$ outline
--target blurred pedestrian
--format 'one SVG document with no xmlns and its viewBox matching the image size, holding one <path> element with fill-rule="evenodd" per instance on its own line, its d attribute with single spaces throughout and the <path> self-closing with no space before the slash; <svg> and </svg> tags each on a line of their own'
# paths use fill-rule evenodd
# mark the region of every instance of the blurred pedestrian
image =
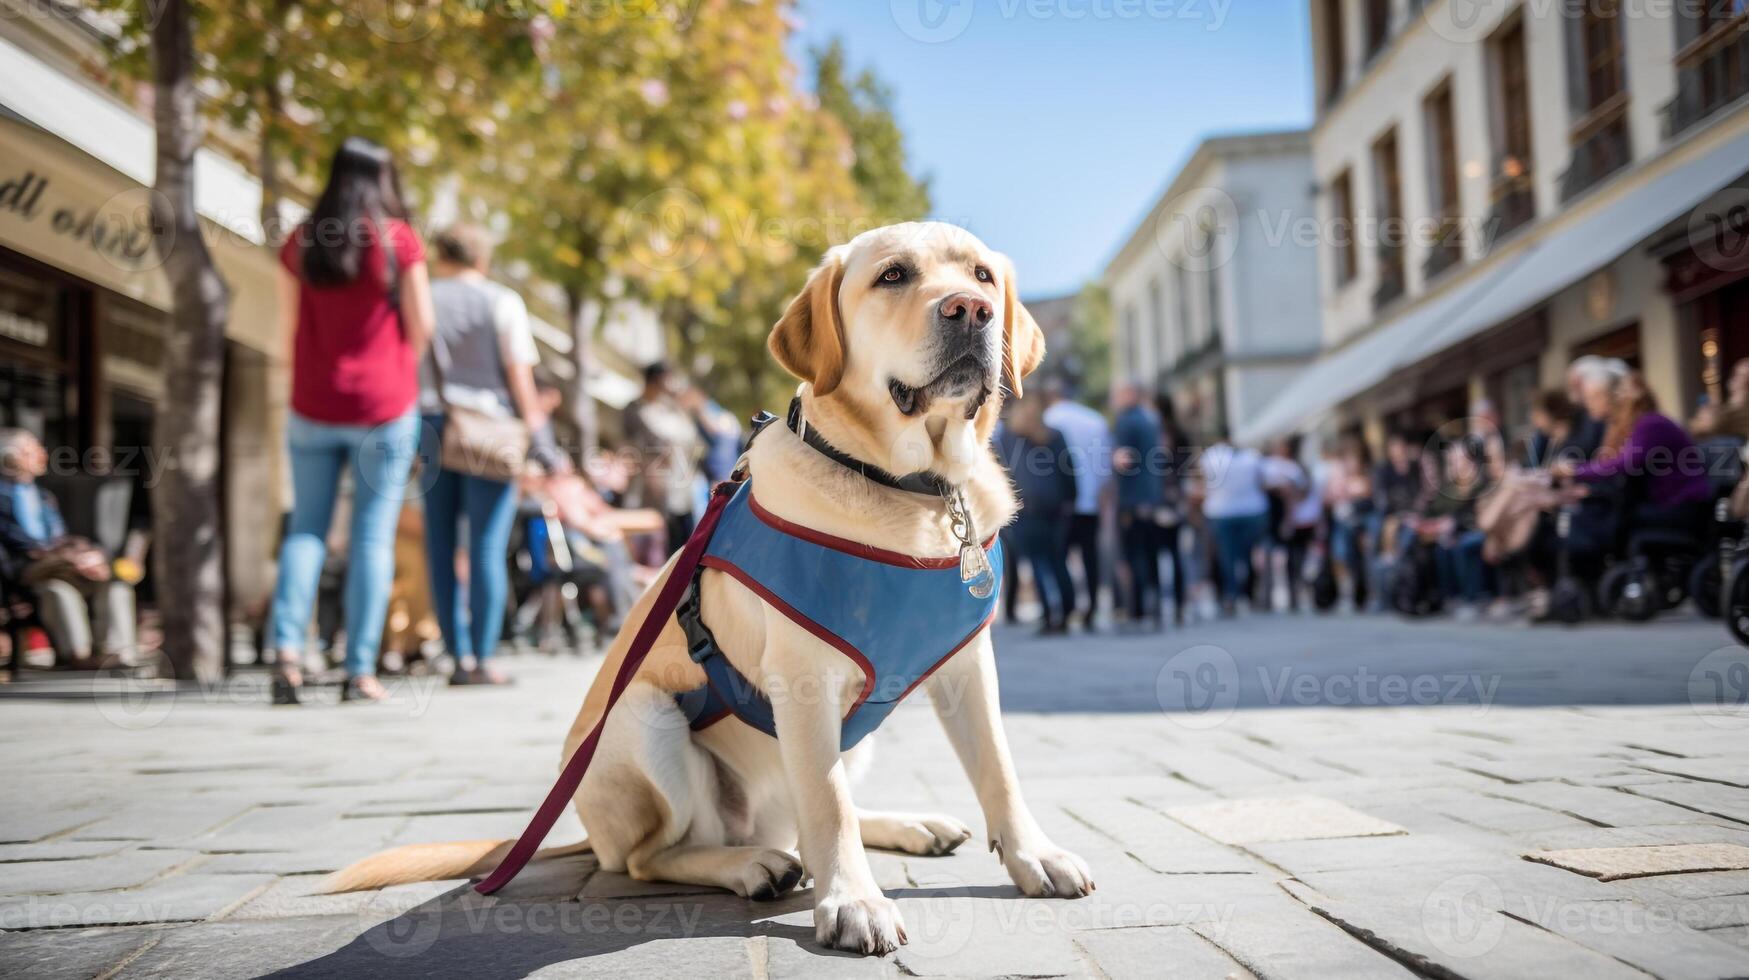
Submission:
<svg viewBox="0 0 1749 980">
<path fill-rule="evenodd" d="M 1082 572 L 1082 587 L 1085 594 L 1080 607 L 1083 628 L 1091 629 L 1098 610 L 1102 578 L 1100 547 L 1100 508 L 1102 492 L 1110 476 L 1111 431 L 1103 415 L 1095 409 L 1073 400 L 1070 384 L 1062 377 L 1053 377 L 1046 382 L 1043 423 L 1062 434 L 1066 444 L 1076 486 L 1075 500 L 1067 532 L 1068 547 L 1076 556 Z"/>
<path fill-rule="evenodd" d="M 1117 488 L 1118 528 L 1130 581 L 1128 604 L 1129 623 L 1136 628 L 1149 621 L 1157 629 L 1163 625 L 1159 571 L 1159 528 L 1155 521 L 1156 511 L 1163 505 L 1163 485 L 1161 476 L 1162 432 L 1159 417 L 1146 402 L 1141 384 L 1132 381 L 1119 384 L 1113 389 L 1114 429 L 1113 473 Z"/>
<path fill-rule="evenodd" d="M 1198 463 L 1204 488 L 1203 509 L 1214 541 L 1221 610 L 1226 617 L 1234 614 L 1238 596 L 1249 596 L 1255 605 L 1263 600 L 1253 590 L 1256 577 L 1255 553 L 1268 534 L 1270 503 L 1264 487 L 1261 456 L 1255 449 L 1236 447 L 1224 429 L 1218 431 L 1212 444 L 1204 450 Z"/>
<path fill-rule="evenodd" d="M 734 415 L 711 398 L 703 388 L 696 384 L 688 384 L 678 394 L 679 403 L 692 417 L 703 442 L 704 450 L 694 482 L 692 514 L 701 514 L 707 506 L 712 486 L 728 479 L 732 474 L 741 456 L 742 428 Z"/>
<path fill-rule="evenodd" d="M 345 700 L 377 700 L 387 695 L 376 677 L 376 663 L 393 574 L 395 529 L 417 440 L 417 363 L 431 334 L 433 317 L 424 244 L 411 226 L 390 152 L 371 141 L 351 136 L 335 151 L 326 185 L 309 218 L 296 229 L 280 251 L 282 319 L 292 343 L 291 415 L 286 427 L 295 503 L 281 549 L 272 616 L 273 644 L 277 652 L 274 702 L 297 703 L 302 682 L 302 654 L 342 471 L 349 468 L 353 477 L 345 601 Z"/>
<path fill-rule="evenodd" d="M 135 637 L 135 606 L 132 585 L 112 573 L 112 558 L 97 543 L 69 534 L 55 497 L 36 482 L 47 471 L 48 455 L 36 435 L 22 428 L 0 429 L 0 576 L 34 591 L 37 610 L 55 648 L 75 669 L 96 668 L 109 658 L 124 662 L 133 657 Z M 15 662 L 26 655 L 23 649 L 13 648 Z"/>
<path fill-rule="evenodd" d="M 1263 481 L 1270 493 L 1280 501 L 1280 518 L 1274 532 L 1281 551 L 1285 552 L 1285 580 L 1290 611 L 1299 611 L 1302 590 L 1307 586 L 1306 567 L 1307 559 L 1323 520 L 1322 478 L 1308 471 L 1300 459 L 1302 440 L 1297 434 L 1279 439 L 1263 463 Z M 1272 590 L 1266 585 L 1262 598 L 1265 605 L 1273 602 Z M 1273 553 L 1268 568 L 1273 569 Z"/>
<path fill-rule="evenodd" d="M 1184 482 L 1194 459 L 1195 451 L 1190 438 L 1179 422 L 1175 406 L 1169 394 L 1162 391 L 1155 399 L 1155 407 L 1161 422 L 1162 440 L 1161 467 L 1162 505 L 1155 511 L 1155 523 L 1158 529 L 1158 546 L 1168 559 L 1172 576 L 1175 624 L 1182 626 L 1187 604 L 1187 564 L 1182 555 L 1182 537 L 1187 515 L 1187 505 Z"/>
<path fill-rule="evenodd" d="M 515 291 L 488 278 L 494 244 L 483 228 L 459 223 L 435 237 L 436 277 L 431 287 L 436 329 L 421 369 L 421 466 L 432 468 L 424 498 L 426 555 L 433 605 L 447 650 L 456 661 L 450 684 L 502 684 L 510 681 L 492 661 L 499 644 L 509 588 L 507 557 L 519 490 L 514 480 L 460 468 L 458 460 L 443 460 L 442 441 L 448 415 L 459 410 L 494 419 L 519 419 L 527 427 L 530 459 L 546 473 L 561 466 L 546 412 L 542 409 L 533 371 L 540 358 L 524 302 Z M 466 523 L 467 591 L 463 596 L 456 576 L 460 527 Z"/>
<path fill-rule="evenodd" d="M 1020 504 L 1011 535 L 1019 560 L 1031 568 L 1044 615 L 1039 635 L 1057 635 L 1067 632 L 1069 616 L 1075 608 L 1075 591 L 1066 560 L 1069 518 L 1076 507 L 1077 483 L 1068 462 L 1069 449 L 1063 434 L 1043 423 L 1043 397 L 1022 399 L 1012 406 L 998 448 L 1014 482 Z"/>
<path fill-rule="evenodd" d="M 667 551 L 677 550 L 691 534 L 694 518 L 693 478 L 707 447 L 693 416 L 677 402 L 676 391 L 685 385 L 665 362 L 657 361 L 644 368 L 644 388 L 638 399 L 627 408 L 624 419 L 626 439 L 638 455 L 639 466 L 631 488 L 632 506 L 654 509 L 663 515 L 667 532 Z"/>
</svg>

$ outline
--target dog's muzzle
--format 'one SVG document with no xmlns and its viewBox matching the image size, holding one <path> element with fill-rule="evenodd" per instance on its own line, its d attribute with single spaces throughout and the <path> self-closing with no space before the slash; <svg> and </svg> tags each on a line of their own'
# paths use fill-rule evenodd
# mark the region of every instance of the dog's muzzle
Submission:
<svg viewBox="0 0 1749 980">
<path fill-rule="evenodd" d="M 915 416 L 927 410 L 931 402 L 938 398 L 971 398 L 964 417 L 972 418 L 995 390 L 996 368 L 996 345 L 992 343 L 993 308 L 987 300 L 972 293 L 956 293 L 940 301 L 932 312 L 932 335 L 936 353 L 932 360 L 936 367 L 930 379 L 919 385 L 909 384 L 897 378 L 890 379 L 888 387 L 895 404 L 905 416 Z"/>
</svg>

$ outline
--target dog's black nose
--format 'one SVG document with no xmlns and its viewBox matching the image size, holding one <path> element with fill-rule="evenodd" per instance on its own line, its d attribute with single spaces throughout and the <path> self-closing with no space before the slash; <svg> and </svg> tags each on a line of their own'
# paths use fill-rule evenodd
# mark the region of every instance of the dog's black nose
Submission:
<svg viewBox="0 0 1749 980">
<path fill-rule="evenodd" d="M 989 302 L 974 294 L 961 292 L 951 295 L 941 301 L 937 307 L 937 320 L 943 324 L 980 329 L 989 323 L 993 315 L 993 310 Z"/>
</svg>

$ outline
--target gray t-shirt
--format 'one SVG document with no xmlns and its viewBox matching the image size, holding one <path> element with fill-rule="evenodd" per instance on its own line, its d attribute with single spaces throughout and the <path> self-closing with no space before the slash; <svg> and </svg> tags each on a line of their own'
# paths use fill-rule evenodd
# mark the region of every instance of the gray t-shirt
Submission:
<svg viewBox="0 0 1749 980">
<path fill-rule="evenodd" d="M 430 350 L 420 365 L 420 411 L 424 414 L 441 414 L 444 402 L 502 416 L 514 416 L 517 410 L 508 385 L 506 365 L 534 365 L 540 360 L 524 302 L 514 290 L 481 277 L 446 277 L 433 280 L 431 287 L 436 323 Z M 439 357 L 444 381 L 443 400 L 438 395 L 432 360 Z"/>
</svg>

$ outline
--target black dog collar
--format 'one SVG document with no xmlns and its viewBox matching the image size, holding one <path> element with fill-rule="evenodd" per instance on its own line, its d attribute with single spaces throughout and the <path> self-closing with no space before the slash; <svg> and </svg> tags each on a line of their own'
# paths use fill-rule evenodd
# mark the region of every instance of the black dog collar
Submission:
<svg viewBox="0 0 1749 980">
<path fill-rule="evenodd" d="M 831 445 L 803 418 L 801 398 L 797 395 L 790 404 L 786 421 L 788 428 L 795 433 L 811 448 L 840 465 L 872 481 L 894 489 L 940 498 L 944 498 L 955 492 L 955 487 L 933 471 L 900 476 L 896 476 L 881 468 L 857 459 Z M 767 412 L 761 412 L 752 419 L 752 433 L 748 443 L 777 418 Z"/>
</svg>

